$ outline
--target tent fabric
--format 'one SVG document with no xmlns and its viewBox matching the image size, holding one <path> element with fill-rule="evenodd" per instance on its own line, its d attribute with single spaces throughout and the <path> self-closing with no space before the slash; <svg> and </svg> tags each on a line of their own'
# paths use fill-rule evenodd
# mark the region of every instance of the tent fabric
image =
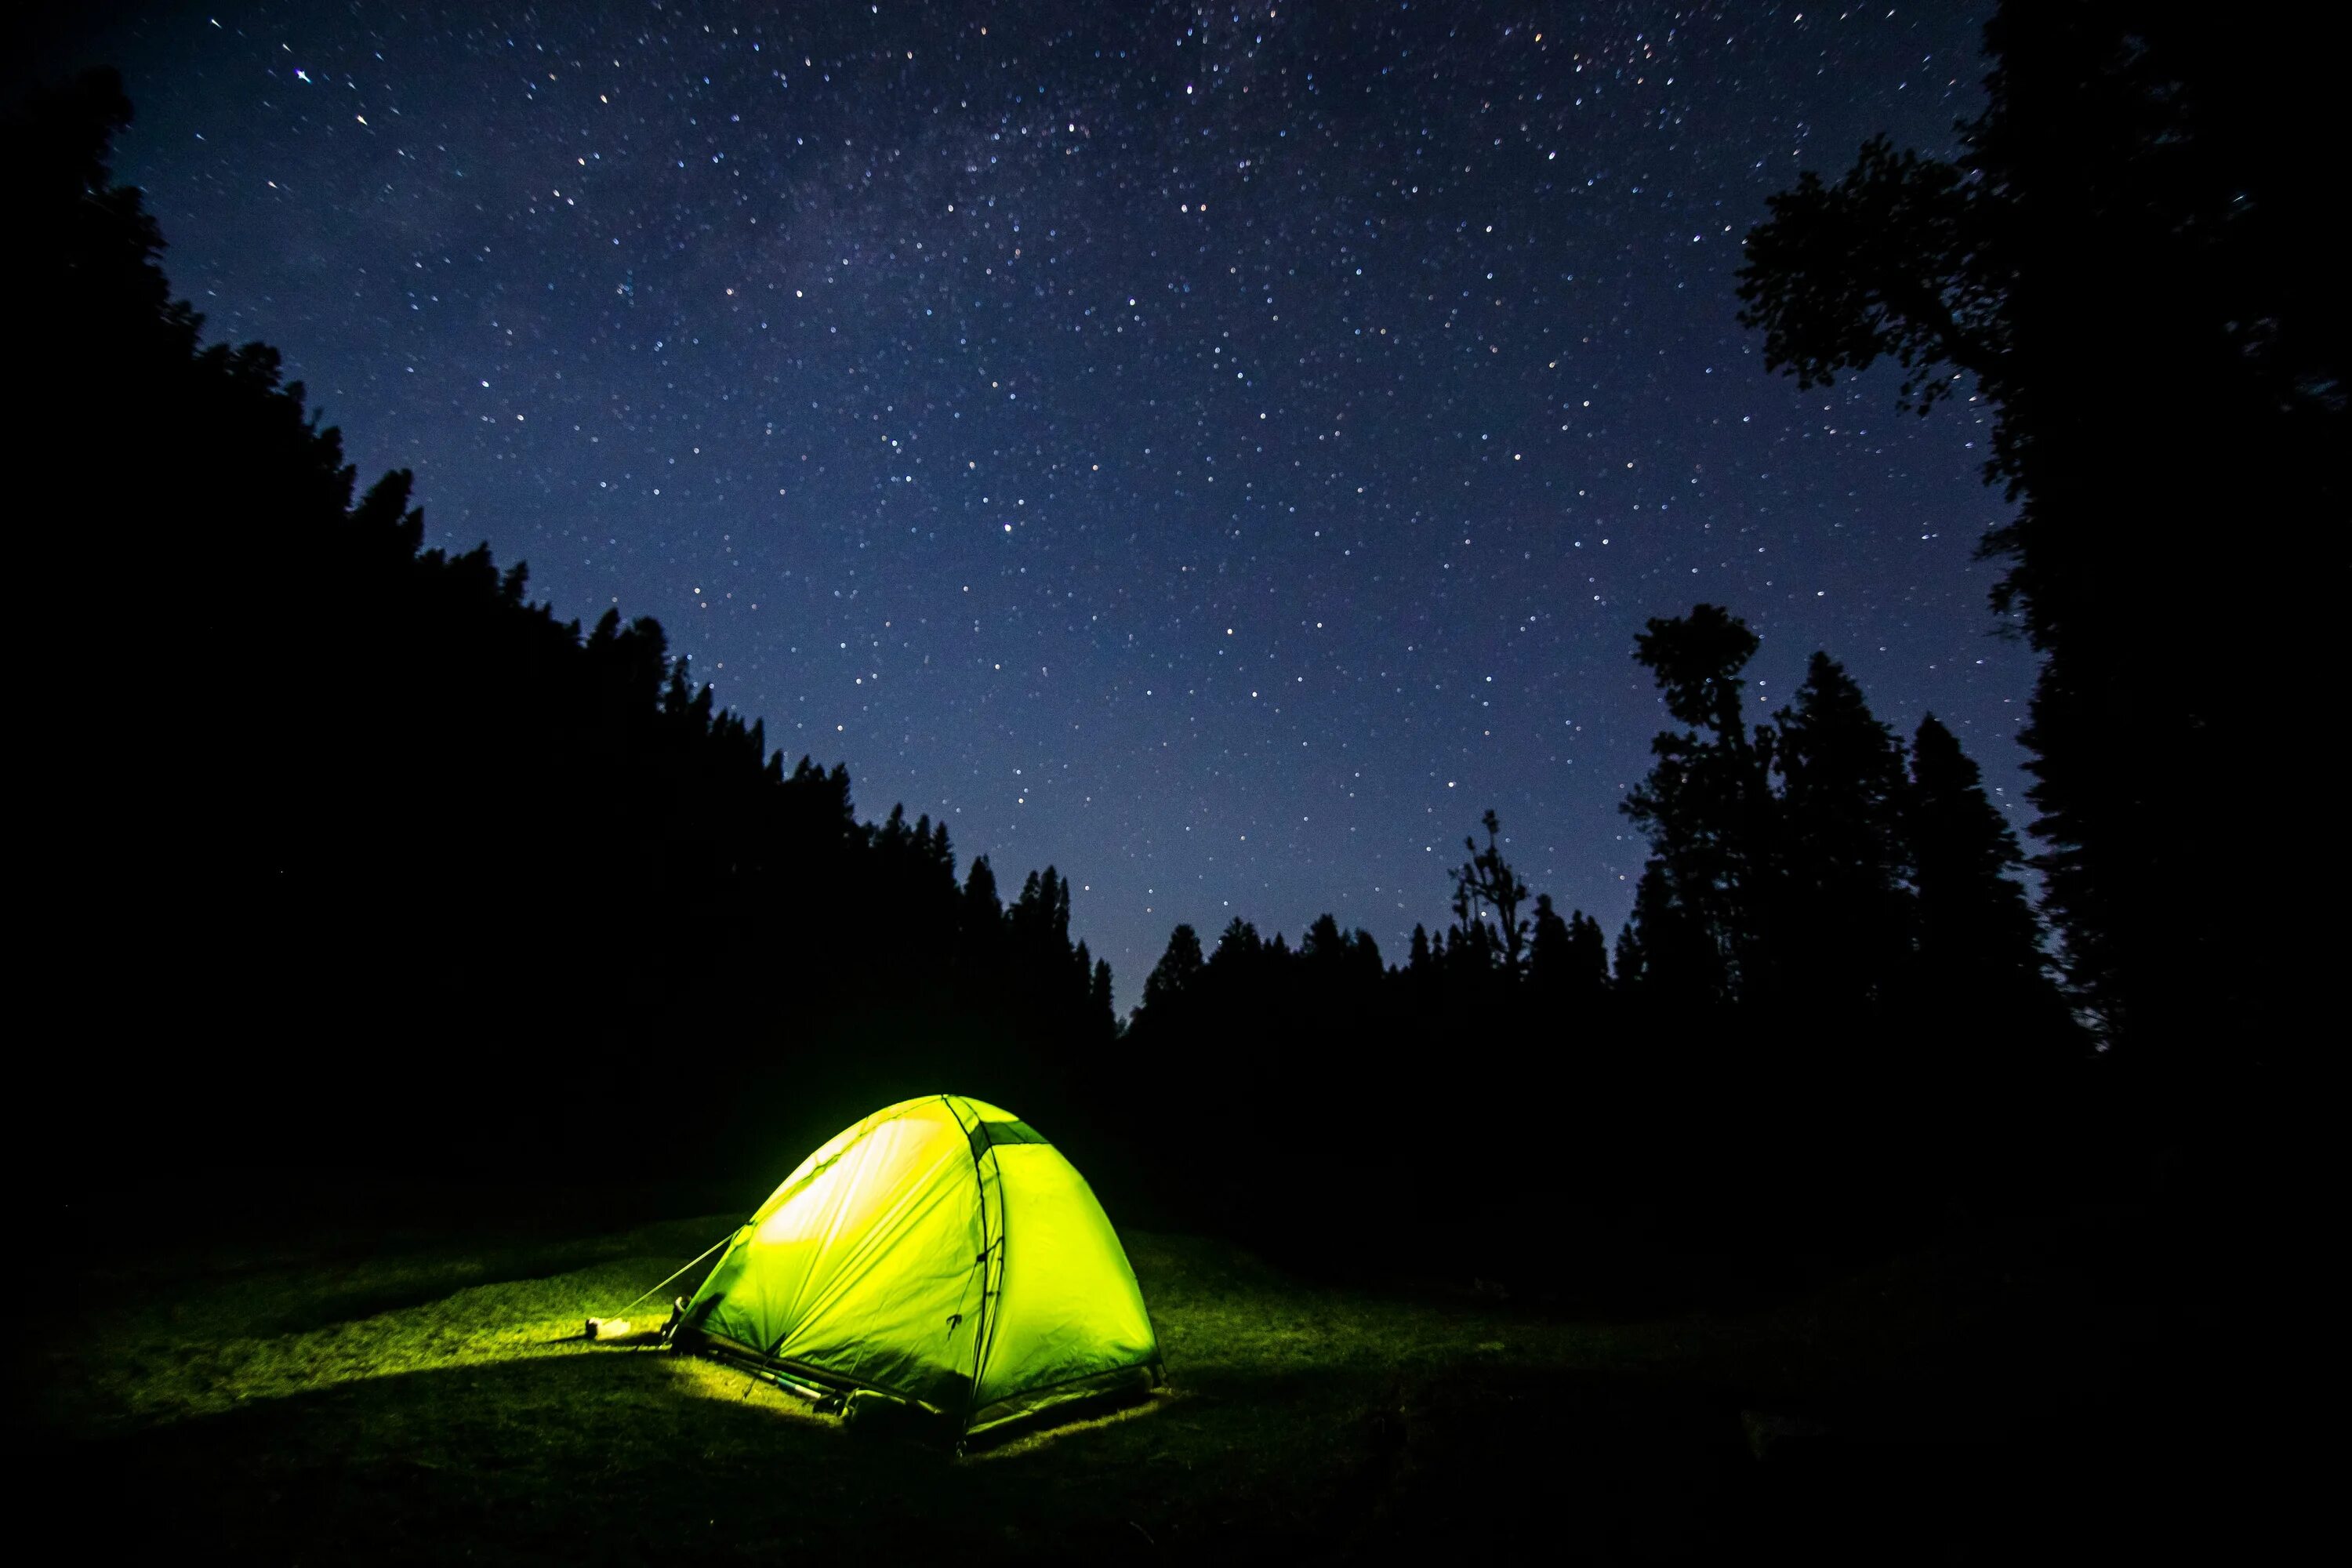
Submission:
<svg viewBox="0 0 2352 1568">
<path fill-rule="evenodd" d="M 1139 1288 L 1117 1235 L 1084 1179 L 1056 1148 L 1007 1110 L 961 1096 L 938 1095 L 903 1101 L 867 1117 L 812 1152 L 746 1222 L 688 1304 L 684 1321 L 722 1350 L 750 1355 L 833 1388 L 872 1391 L 919 1405 L 973 1434 L 1063 1402 L 1157 1382 L 1161 1360 Z"/>
</svg>

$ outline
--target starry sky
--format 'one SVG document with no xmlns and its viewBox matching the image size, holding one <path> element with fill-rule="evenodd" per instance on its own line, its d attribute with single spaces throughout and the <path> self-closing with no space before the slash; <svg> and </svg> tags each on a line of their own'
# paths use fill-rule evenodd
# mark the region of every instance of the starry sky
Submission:
<svg viewBox="0 0 2352 1568">
<path fill-rule="evenodd" d="M 765 720 L 772 744 L 850 766 L 862 815 L 929 812 L 1005 877 L 1053 862 L 1074 880 L 1074 929 L 1113 963 L 1124 1009 L 1178 921 L 1297 931 L 1327 909 L 1398 957 L 1415 921 L 1442 925 L 1462 837 L 1491 805 L 1528 881 L 1616 929 L 1643 855 L 1615 808 L 1665 717 L 1630 649 L 1645 618 L 1721 602 L 1764 636 L 1751 694 L 1775 708 L 1824 647 L 1906 733 L 1930 709 L 1958 731 L 2021 828 L 2018 747 L 2032 660 L 1997 632 L 1974 542 L 2006 508 L 1979 479 L 1988 423 L 1975 405 L 1901 416 L 1884 376 L 1807 394 L 1764 372 L 1732 292 L 1742 235 L 1801 167 L 1840 173 L 1872 132 L 1938 152 L 1979 102 L 1982 5 L 1265 4 L 389 4 L 128 6 L 80 46 L 121 68 L 139 116 L 118 153 L 172 241 L 166 268 L 219 338 L 277 343 L 363 473 L 414 468 L 431 542 L 529 561 L 532 593 L 565 616 L 652 614 L 727 706 Z"/>
</svg>

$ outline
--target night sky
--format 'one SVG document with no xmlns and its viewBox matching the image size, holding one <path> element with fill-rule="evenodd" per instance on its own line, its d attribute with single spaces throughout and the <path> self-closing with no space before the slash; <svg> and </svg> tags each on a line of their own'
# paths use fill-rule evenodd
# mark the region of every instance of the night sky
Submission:
<svg viewBox="0 0 2352 1568">
<path fill-rule="evenodd" d="M 1986 419 L 1958 402 L 1926 420 L 1895 413 L 1887 377 L 1810 395 L 1763 371 L 1731 291 L 1742 235 L 1801 167 L 1841 173 L 1871 132 L 1939 152 L 1979 103 L 1980 5 L 1282 5 L 353 4 L 134 11 L 89 45 L 121 68 L 139 115 L 119 154 L 171 239 L 166 268 L 219 338 L 275 342 L 362 471 L 414 468 L 430 542 L 529 561 L 532 593 L 567 617 L 652 614 L 726 705 L 765 720 L 772 745 L 849 765 L 862 815 L 929 812 L 1007 878 L 1054 862 L 1075 882 L 1075 930 L 1113 963 L 1125 1008 L 1178 921 L 1213 933 L 1236 913 L 1292 935 L 1327 909 L 1400 958 L 1412 923 L 1442 924 L 1461 837 L 1493 805 L 1528 880 L 1616 930 L 1643 853 L 1615 809 L 1665 717 L 1630 649 L 1645 618 L 1722 602 L 1763 634 L 1753 693 L 1775 708 L 1825 647 L 1905 733 L 1930 709 L 1956 729 L 2021 827 L 2018 747 L 2032 661 L 1994 632 L 1975 541 L 2006 509 L 1979 481 Z M 540 843 L 548 860 L 595 855 L 593 844 Z"/>
</svg>

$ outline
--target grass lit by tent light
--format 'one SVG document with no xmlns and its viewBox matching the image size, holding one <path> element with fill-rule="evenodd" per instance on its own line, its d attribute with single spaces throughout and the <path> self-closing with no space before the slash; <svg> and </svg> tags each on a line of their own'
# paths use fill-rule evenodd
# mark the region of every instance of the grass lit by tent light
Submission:
<svg viewBox="0 0 2352 1568">
<path fill-rule="evenodd" d="M 1990 1399 L 1946 1408 L 2009 1410 L 2019 1389 L 2096 1375 L 2113 1326 L 2035 1288 L 2031 1259 L 1903 1259 L 1748 1317 L 1685 1313 L 1601 1321 L 1461 1289 L 1409 1297 L 1324 1288 L 1295 1279 L 1216 1241 L 1138 1232 L 1126 1236 L 1173 1383 L 1146 1404 L 1013 1436 L 967 1455 L 849 1430 L 793 1395 L 726 1363 L 582 1339 L 583 1318 L 614 1311 L 735 1223 L 723 1215 L 560 1241 L 375 1241 L 106 1265 L 37 1353 L 34 1417 L 50 1429 L 25 1461 L 68 1488 L 79 1478 L 137 1476 L 127 1534 L 235 1545 L 273 1559 L 541 1558 L 592 1541 L 602 1558 L 873 1549 L 877 1520 L 887 1521 L 893 1550 L 958 1545 L 966 1558 L 1253 1548 L 1370 1554 L 1405 1538 L 1461 1542 L 1569 1508 L 1595 1548 L 1667 1557 L 1707 1554 L 1754 1526 L 1758 1433 L 1806 1428 L 1747 1419 L 1847 1381 L 1928 1380 Z M 2003 1321 L 1993 1357 L 1951 1348 Z"/>
<path fill-rule="evenodd" d="M 638 1358 L 683 1394 L 728 1399 L 826 1429 L 839 1426 L 801 1399 L 730 1363 L 667 1354 L 649 1345 L 590 1345 L 582 1337 L 583 1320 L 627 1300 L 678 1261 L 677 1249 L 730 1227 L 730 1218 L 714 1216 L 648 1226 L 613 1237 L 474 1256 L 434 1252 L 337 1267 L 260 1266 L 156 1300 L 133 1288 L 119 1316 L 99 1329 L 116 1352 L 84 1361 L 67 1423 L 92 1433 L 178 1422 L 372 1380 L 587 1357 L 604 1364 Z M 1194 1384 L 1213 1390 L 1234 1376 L 1321 1375 L 1441 1363 L 1451 1356 L 1502 1353 L 1506 1341 L 1480 1337 L 1490 1323 L 1453 1310 L 1307 1289 L 1213 1241 L 1133 1233 L 1127 1239 L 1166 1345 L 1176 1385 L 1150 1405 L 1045 1427 L 1044 1432 L 1109 1426 L 1156 1405 L 1185 1404 Z M 1572 1334 L 1555 1326 L 1517 1343 L 1557 1359 L 1620 1358 L 1632 1347 L 1623 1330 Z M 1034 1432 L 983 1451 L 1017 1452 L 1040 1439 Z M 667 1307 L 646 1301 L 635 1320 L 658 1324 Z"/>
</svg>

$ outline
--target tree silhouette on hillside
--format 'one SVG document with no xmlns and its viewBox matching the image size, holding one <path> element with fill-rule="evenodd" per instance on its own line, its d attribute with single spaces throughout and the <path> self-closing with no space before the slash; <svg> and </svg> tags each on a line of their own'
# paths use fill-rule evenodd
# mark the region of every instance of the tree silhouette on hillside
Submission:
<svg viewBox="0 0 2352 1568">
<path fill-rule="evenodd" d="M 2068 971 L 2128 1060 L 2162 1061 L 2226 1037 L 2274 1061 L 2294 1038 L 2281 999 L 2320 958 L 2316 930 L 2242 918 L 2292 899 L 2288 875 L 2324 885 L 2343 879 L 2348 838 L 2341 815 L 2320 791 L 2288 789 L 2298 851 L 2274 867 L 2245 855 L 2242 824 L 2222 806 L 2317 700 L 2315 686 L 2347 567 L 2347 318 L 2332 233 L 2336 202 L 2295 154 L 2327 143 L 2326 48 L 2242 47 L 2242 18 L 2225 9 L 2137 0 L 2001 5 L 1987 30 L 1989 101 L 1948 163 L 1873 141 L 1834 182 L 1806 172 L 1750 235 L 1739 290 L 1770 366 L 1822 385 L 1889 358 L 1903 370 L 1903 400 L 1922 409 L 1969 390 L 1995 411 L 1988 479 L 2005 485 L 2018 510 L 1983 545 L 2006 568 L 1993 596 L 2044 656 L 2027 730 L 2049 901 L 2063 931 Z"/>
<path fill-rule="evenodd" d="M 1778 805 L 1769 787 L 1773 735 L 1762 727 L 1750 734 L 1742 711 L 1742 670 L 1759 645 L 1745 623 L 1716 606 L 1701 605 L 1684 619 L 1653 619 L 1636 640 L 1637 659 L 1652 671 L 1670 715 L 1688 729 L 1659 732 L 1652 745 L 1657 763 L 1620 808 L 1651 838 L 1652 853 L 1637 889 L 1633 939 L 1622 946 L 1620 977 L 1695 1005 L 1730 999 L 1769 985 L 1784 922 L 1775 884 Z"/>
<path fill-rule="evenodd" d="M 112 999 L 110 1026 L 140 1041 L 232 1029 L 235 1058 L 163 1052 L 110 1147 L 127 1165 L 181 1161 L 519 1163 L 643 1134 L 646 1101 L 627 1078 L 649 1062 L 730 1088 L 697 1127 L 690 1160 L 773 1159 L 780 1114 L 817 1138 L 887 1097 L 978 1076 L 1032 1112 L 1115 1037 L 1108 970 L 1070 940 L 1069 885 L 1048 867 L 1003 910 L 984 860 L 960 890 L 947 826 L 895 808 L 877 825 L 857 819 L 847 771 L 772 750 L 762 725 L 720 708 L 652 620 L 607 612 L 588 630 L 528 600 L 526 568 L 429 547 L 406 471 L 389 474 L 354 500 L 354 470 L 267 346 L 204 344 L 201 318 L 169 293 L 156 226 L 105 161 L 130 108 L 113 77 L 94 72 L 29 104 L 5 125 L 6 197 L 31 357 L 48 383 L 20 412 L 29 573 L 50 583 L 102 582 L 102 591 L 47 599 L 38 639 L 70 654 L 71 679 L 42 698 L 31 884 L 52 912 L 43 968 L 65 994 Z M 101 1091 L 66 1060 L 55 1093 L 76 1103 Z"/>
<path fill-rule="evenodd" d="M 2017 1066 L 2051 1065 L 2070 1030 L 2024 888 L 2014 879 L 2023 864 L 2014 837 L 1983 793 L 1977 765 L 1932 716 L 1923 720 L 1911 758 L 1840 664 L 1816 652 L 1793 702 L 1751 731 L 1740 713 L 1741 672 L 1758 645 L 1751 631 L 1719 607 L 1701 604 L 1685 617 L 1651 621 L 1635 657 L 1654 672 L 1670 715 L 1693 728 L 1662 731 L 1653 744 L 1657 762 L 1622 806 L 1653 845 L 1618 954 L 1617 984 L 1665 1006 L 1744 1005 L 1855 1028 L 1912 1013 L 1940 1037 L 1996 1034 L 2018 1047 Z"/>
<path fill-rule="evenodd" d="M 1924 1003 L 1981 1030 L 2010 1041 L 2047 1040 L 2065 1031 L 2065 1005 L 2054 983 L 2041 926 L 2017 878 L 2025 861 L 2016 836 L 1985 794 L 1979 767 L 1945 726 L 1930 713 L 1923 718 L 1912 742 L 1908 786 L 1903 800 L 1904 832 L 1913 858 L 1916 987 Z"/>
<path fill-rule="evenodd" d="M 1527 1226 L 1576 1223 L 1590 1247 L 1653 1247 L 1664 1214 L 1689 1245 L 1740 1247 L 1796 1234 L 1887 1235 L 1950 1202 L 2016 1201 L 2053 1181 L 2046 1131 L 2030 1148 L 2019 1128 L 2065 1125 L 2083 1041 L 2052 977 L 2012 836 L 1955 737 L 1928 717 L 1907 752 L 1842 665 L 1817 654 L 1795 698 L 1763 725 L 1748 722 L 1741 696 L 1756 634 L 1721 606 L 1698 605 L 1687 616 L 1651 620 L 1634 643 L 1673 721 L 1622 808 L 1652 843 L 1614 967 L 1598 922 L 1530 890 L 1510 862 L 1499 816 L 1488 810 L 1446 880 L 1452 923 L 1414 926 L 1401 963 L 1384 968 L 1373 941 L 1325 912 L 1308 921 L 1297 947 L 1234 915 L 1208 952 L 1193 926 L 1176 927 L 1098 1086 L 1096 1119 L 1136 1129 L 1129 1175 L 1172 1223 L 1211 1226 L 1334 1268 L 1366 1268 L 1395 1235 L 1441 1231 L 1456 1257 L 1507 1256 Z M 1333 1184 L 1402 1125 L 1432 1138 L 1375 1204 L 1345 1199 Z M 1182 1104 L 1182 1153 L 1151 1157 L 1152 1108 Z M 1526 931 L 1516 963 L 1507 930 Z"/>
<path fill-rule="evenodd" d="M 1458 930 L 1467 938 L 1482 945 L 1491 942 L 1507 977 L 1514 982 L 1520 978 L 1530 927 L 1518 912 L 1530 894 L 1526 884 L 1502 857 L 1497 841 L 1500 826 L 1496 813 L 1489 808 L 1481 818 L 1487 842 L 1482 849 L 1473 836 L 1463 840 L 1470 858 L 1452 873 L 1455 891 L 1453 905 Z M 1490 931 L 1486 923 L 1490 911 L 1493 923 Z"/>
<path fill-rule="evenodd" d="M 211 347 L 163 281 L 153 226 L 104 170 L 106 138 L 127 112 L 117 86 L 94 77 L 7 129 L 27 265 L 60 301 L 29 330 L 58 393 L 26 411 L 35 567 L 59 581 L 105 558 L 104 602 L 48 607 L 42 644 L 76 650 L 69 679 L 37 688 L 31 886 L 51 921 L 35 971 L 132 1041 L 176 1041 L 234 1024 L 236 1056 L 151 1051 L 131 1105 L 91 1059 L 47 1065 L 33 1101 L 113 1114 L 111 1160 L 153 1172 L 238 1162 L 543 1173 L 626 1147 L 707 1169 L 761 1169 L 892 1098 L 982 1084 L 1053 1133 L 1129 1215 L 1225 1230 L 1317 1265 L 1392 1276 L 1526 1261 L 1530 1229 L 1576 1236 L 1575 1258 L 1895 1232 L 1979 1177 L 2013 1107 L 2062 1103 L 2074 1025 L 2050 980 L 2012 838 L 1954 737 L 1927 720 L 1908 759 L 1839 665 L 1820 657 L 1790 707 L 1752 726 L 1741 703 L 1755 634 L 1717 605 L 1650 622 L 1635 642 L 1671 720 L 1625 809 L 1652 847 L 1612 973 L 1600 925 L 1527 886 L 1492 810 L 1445 886 L 1452 923 L 1416 927 L 1401 965 L 1329 911 L 1288 936 L 1234 915 L 1213 945 L 1179 925 L 1122 1033 L 1107 966 L 1072 936 L 1072 886 L 1054 866 L 1024 874 L 1009 903 L 987 858 L 959 870 L 947 826 L 898 808 L 861 820 L 845 765 L 787 759 L 759 723 L 723 709 L 650 618 L 562 622 L 487 550 L 431 549 L 405 472 L 355 495 L 355 472 L 267 349 Z"/>
<path fill-rule="evenodd" d="M 1861 691 L 1841 666 L 1817 651 L 1792 706 L 1777 713 L 1773 763 L 1782 784 L 1776 819 L 1780 838 L 1776 856 L 1782 887 L 1774 917 L 1783 924 L 1779 983 L 1815 1000 L 1836 996 L 1854 1005 L 1885 1000 L 1904 975 L 1914 939 L 1909 845 L 1906 837 L 1904 752 L 1890 729 L 1871 714 Z"/>
</svg>

